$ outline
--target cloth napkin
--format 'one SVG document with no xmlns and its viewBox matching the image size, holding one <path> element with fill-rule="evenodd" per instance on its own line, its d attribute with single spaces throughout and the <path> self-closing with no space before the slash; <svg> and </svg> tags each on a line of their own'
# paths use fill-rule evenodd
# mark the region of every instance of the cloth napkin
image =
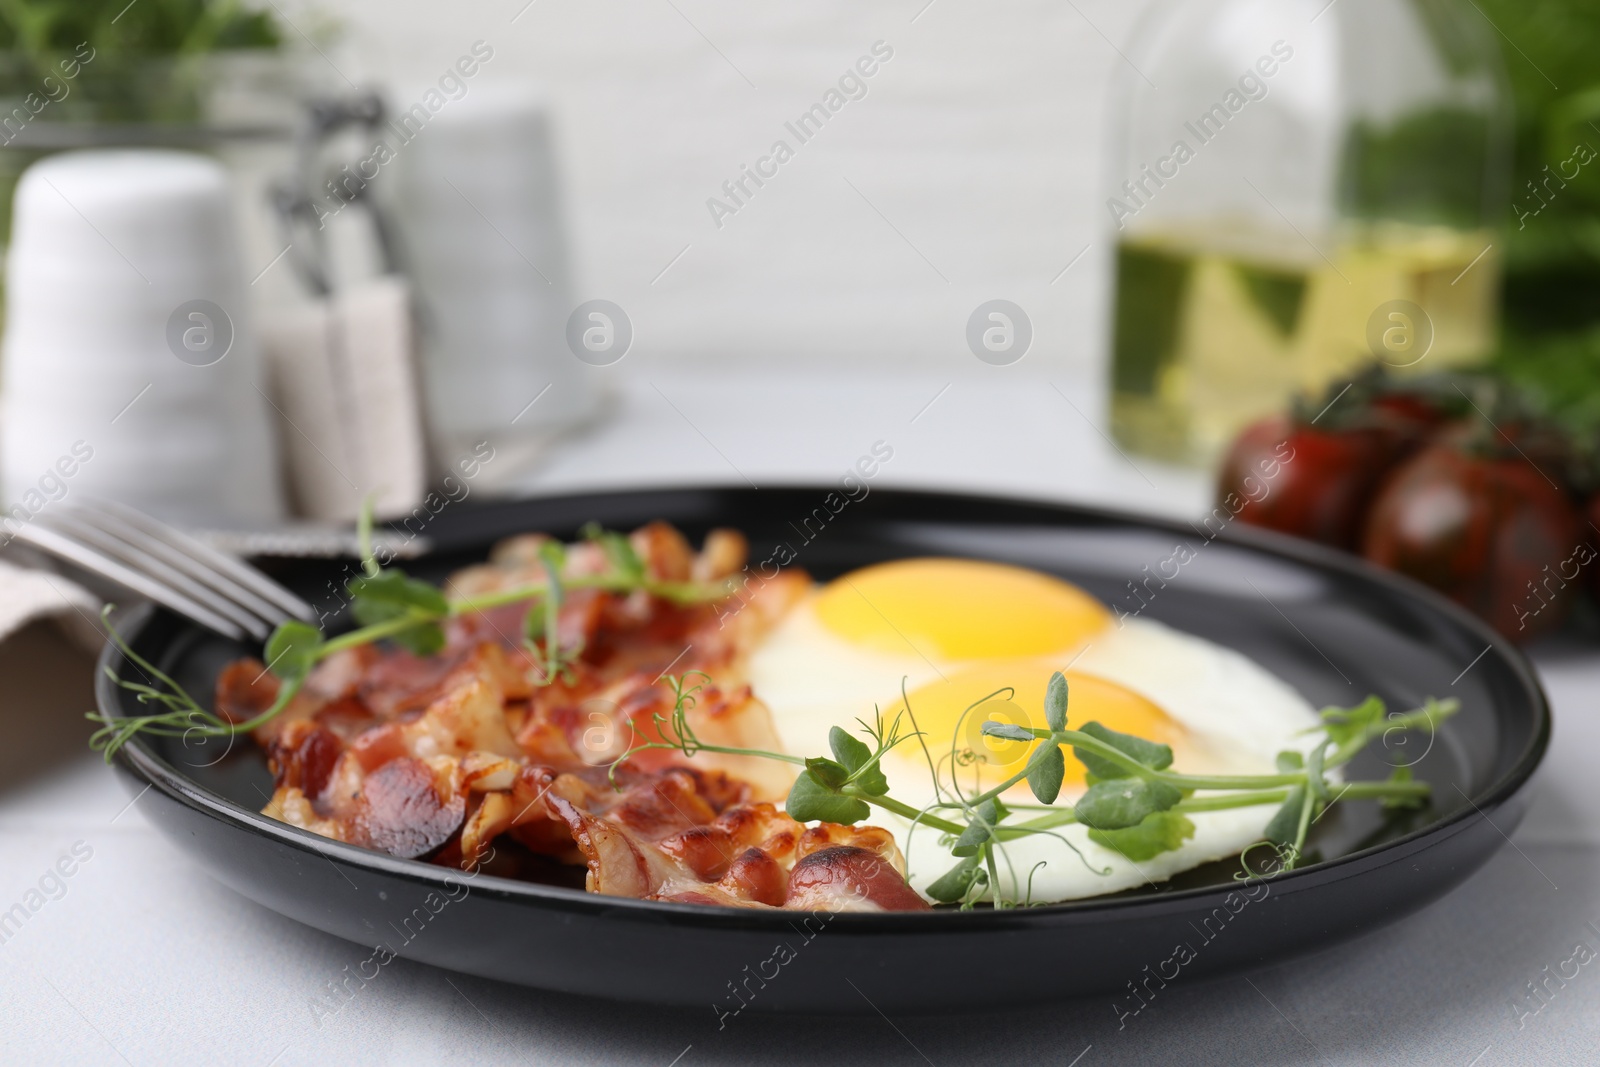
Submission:
<svg viewBox="0 0 1600 1067">
<path fill-rule="evenodd" d="M 98 621 L 102 604 L 97 597 L 82 586 L 49 570 L 26 568 L 0 560 L 0 641 L 3 641 L 30 623 L 42 619 L 53 620 L 77 643 L 90 651 L 99 651 L 105 640 Z"/>
</svg>

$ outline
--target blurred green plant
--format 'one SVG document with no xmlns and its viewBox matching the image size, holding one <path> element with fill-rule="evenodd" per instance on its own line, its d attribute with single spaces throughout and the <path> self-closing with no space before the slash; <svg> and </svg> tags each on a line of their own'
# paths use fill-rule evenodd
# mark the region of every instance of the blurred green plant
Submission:
<svg viewBox="0 0 1600 1067">
<path fill-rule="evenodd" d="M 86 41 L 98 54 L 108 56 L 176 56 L 239 48 L 276 48 L 282 40 L 276 23 L 267 11 L 250 9 L 235 0 L 105 0 L 0 0 L 0 47 L 32 58 L 44 66 Z"/>
<path fill-rule="evenodd" d="M 1515 151 L 1507 220 L 1505 325 L 1509 344 L 1600 323 L 1600 162 L 1583 166 L 1573 155 L 1580 148 L 1600 156 L 1600 67 L 1594 59 L 1600 51 L 1600 6 L 1589 0 L 1479 0 L 1480 9 L 1502 35 L 1505 66 L 1512 87 L 1516 118 Z"/>
<path fill-rule="evenodd" d="M 1600 490 L 1600 325 L 1586 329 L 1542 334 L 1535 337 L 1507 335 L 1490 368 L 1501 379 L 1515 387 L 1521 402 L 1535 413 L 1544 416 L 1569 437 L 1581 473 L 1574 481 L 1585 491 Z"/>
<path fill-rule="evenodd" d="M 34 123 L 93 127 L 133 123 L 178 126 L 196 123 L 202 118 L 209 77 L 205 59 L 221 51 L 277 50 L 284 42 L 278 23 L 269 10 L 232 0 L 0 0 L 0 146 L 0 248 L 10 242 L 11 202 L 20 173 L 49 150 L 27 146 L 26 128 Z"/>
<path fill-rule="evenodd" d="M 247 7 L 235 0 L 0 0 L 0 110 L 10 115 L 28 94 L 52 97 L 50 121 L 109 123 L 141 122 L 186 123 L 199 118 L 203 57 L 223 50 L 276 49 L 283 41 L 271 13 Z"/>
<path fill-rule="evenodd" d="M 1471 231 L 1482 226 L 1483 176 L 1490 165 L 1491 117 L 1479 109 L 1440 107 L 1415 112 L 1387 124 L 1358 119 L 1352 126 L 1341 160 L 1339 191 L 1345 210 L 1356 218 L 1399 219 L 1421 225 L 1445 225 Z"/>
<path fill-rule="evenodd" d="M 1591 0 L 1474 0 L 1480 12 L 1498 30 L 1515 108 L 1514 159 L 1506 225 L 1503 340 L 1493 366 L 1583 442 L 1600 443 L 1600 63 L 1600 5 Z"/>
</svg>

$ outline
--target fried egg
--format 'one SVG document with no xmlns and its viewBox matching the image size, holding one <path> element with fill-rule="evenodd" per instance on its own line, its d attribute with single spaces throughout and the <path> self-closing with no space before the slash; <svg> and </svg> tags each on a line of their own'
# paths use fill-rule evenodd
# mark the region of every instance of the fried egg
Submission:
<svg viewBox="0 0 1600 1067">
<path fill-rule="evenodd" d="M 1272 774 L 1279 751 L 1307 751 L 1317 714 L 1297 692 L 1242 654 L 1151 620 L 1116 617 L 1080 587 L 1040 572 L 999 563 L 945 558 L 919 558 L 868 566 L 818 587 L 797 604 L 751 655 L 745 669 L 756 694 L 769 706 L 786 751 L 805 756 L 829 754 L 828 733 L 835 724 L 856 733 L 879 714 L 923 735 L 897 746 L 882 762 L 892 797 L 918 808 L 937 802 L 956 782 L 968 797 L 998 785 L 1024 767 L 1030 745 L 984 736 L 980 726 L 989 719 L 1042 728 L 1045 687 L 1053 671 L 1064 671 L 1069 685 L 1068 725 L 1097 721 L 1110 729 L 1172 746 L 1175 772 L 1208 774 Z M 1082 898 L 1160 882 L 1183 870 L 1239 853 L 1261 837 L 1274 805 L 1189 814 L 1195 833 L 1177 848 L 1138 863 L 1089 840 L 1087 827 L 1072 825 L 1005 843 L 999 871 L 1007 896 L 1040 902 Z M 892 831 L 907 859 L 909 880 L 920 892 L 957 862 L 938 833 L 875 808 L 871 821 Z M 1055 808 L 1069 808 L 1085 788 L 1083 767 L 1068 751 L 1066 780 Z M 1023 781 L 1002 794 L 1012 808 L 1038 804 Z"/>
</svg>

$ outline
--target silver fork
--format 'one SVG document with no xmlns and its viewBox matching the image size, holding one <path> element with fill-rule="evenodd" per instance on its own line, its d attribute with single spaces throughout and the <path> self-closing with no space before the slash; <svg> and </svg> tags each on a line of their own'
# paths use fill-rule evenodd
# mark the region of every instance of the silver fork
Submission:
<svg viewBox="0 0 1600 1067">
<path fill-rule="evenodd" d="M 310 605 L 259 570 L 129 506 L 103 501 L 87 501 L 48 509 L 14 531 L 15 539 L 146 597 L 211 630 L 238 640 L 250 636 L 263 641 L 277 625 L 292 618 L 315 624 L 318 616 Z"/>
</svg>

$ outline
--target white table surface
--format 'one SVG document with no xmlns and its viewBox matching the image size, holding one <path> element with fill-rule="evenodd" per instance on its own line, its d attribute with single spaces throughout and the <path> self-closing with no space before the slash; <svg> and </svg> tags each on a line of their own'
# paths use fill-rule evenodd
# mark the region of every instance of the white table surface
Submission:
<svg viewBox="0 0 1600 1067">
<path fill-rule="evenodd" d="M 755 1062 L 917 1064 L 1079 1063 L 1507 1065 L 1596 1062 L 1600 1048 L 1600 975 L 1585 967 L 1519 1028 L 1514 1005 L 1525 1003 L 1526 984 L 1570 957 L 1577 942 L 1600 947 L 1600 819 L 1587 812 L 1594 779 L 1589 743 L 1600 749 L 1600 654 L 1571 640 L 1538 648 L 1534 657 L 1555 705 L 1558 731 L 1531 813 L 1504 850 L 1464 886 L 1401 923 L 1311 957 L 1237 977 L 1172 985 L 1120 1033 L 1109 1001 L 1097 1000 L 1003 1013 L 830 1019 L 744 1015 L 719 1032 L 712 1013 L 621 1006 L 505 985 L 396 960 L 337 1016 L 316 1026 L 316 992 L 369 951 L 286 920 L 213 883 L 151 827 L 110 772 L 89 754 L 69 755 L 20 783 L 15 772 L 0 780 L 0 911 L 19 900 L 75 842 L 93 855 L 0 951 L 0 1063 L 298 1065 L 337 1063 L 742 1064 Z M 945 380 L 898 379 L 830 386 L 723 384 L 664 377 L 627 386 L 617 423 L 573 442 L 527 483 L 534 489 L 706 480 L 773 484 L 839 472 L 878 438 L 896 449 L 878 484 L 934 484 L 1107 503 L 1173 515 L 1195 515 L 1209 494 L 1198 478 L 1119 458 L 1088 420 L 1099 411 L 1091 391 L 983 377 L 957 381 L 927 408 Z M 3 709 L 6 743 L 55 726 L 30 722 L 14 698 Z M 19 656 L 0 653 L 0 682 L 17 679 Z"/>
</svg>

